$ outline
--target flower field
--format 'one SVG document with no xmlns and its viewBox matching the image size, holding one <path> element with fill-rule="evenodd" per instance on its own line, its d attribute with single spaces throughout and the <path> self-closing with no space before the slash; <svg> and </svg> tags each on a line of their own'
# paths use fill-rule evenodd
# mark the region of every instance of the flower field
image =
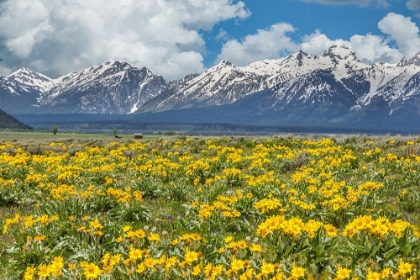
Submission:
<svg viewBox="0 0 420 280">
<path fill-rule="evenodd" d="M 0 142 L 0 279 L 306 279 L 420 279 L 420 139 L 403 139 L 360 137 L 311 139 L 291 137 L 233 138 L 201 138 L 183 137 L 143 141 L 69 141 L 36 143 Z"/>
</svg>

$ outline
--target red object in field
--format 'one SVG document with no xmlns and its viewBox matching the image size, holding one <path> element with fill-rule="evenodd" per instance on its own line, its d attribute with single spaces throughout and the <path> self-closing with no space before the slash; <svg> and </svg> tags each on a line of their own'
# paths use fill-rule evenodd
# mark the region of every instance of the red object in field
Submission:
<svg viewBox="0 0 420 280">
<path fill-rule="evenodd" d="M 143 134 L 134 134 L 134 139 L 143 139 Z"/>
</svg>

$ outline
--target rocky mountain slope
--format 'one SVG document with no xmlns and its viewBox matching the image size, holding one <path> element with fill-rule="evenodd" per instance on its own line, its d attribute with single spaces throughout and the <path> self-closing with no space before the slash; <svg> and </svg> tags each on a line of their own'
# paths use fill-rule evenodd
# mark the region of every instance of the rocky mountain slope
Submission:
<svg viewBox="0 0 420 280">
<path fill-rule="evenodd" d="M 344 45 L 333 45 L 321 56 L 314 56 L 301 51 L 281 59 L 275 60 L 267 60 L 255 62 L 245 67 L 237 67 L 224 60 L 218 65 L 209 69 L 200 75 L 173 83 L 169 96 L 159 96 L 151 100 L 140 108 L 141 112 L 156 112 L 184 108 L 231 104 L 249 95 L 264 92 L 265 98 L 271 102 L 269 106 L 260 109 L 260 115 L 267 111 L 292 111 L 303 110 L 303 113 L 314 111 L 331 111 L 330 119 L 337 116 L 354 115 L 354 112 L 368 110 L 381 102 L 381 111 L 386 115 L 391 115 L 409 105 L 405 100 L 412 100 L 417 99 L 420 85 L 418 78 L 420 69 L 420 54 L 410 59 L 403 58 L 400 63 L 396 64 L 379 63 L 371 65 L 364 64 L 358 59 L 353 51 Z"/>
<path fill-rule="evenodd" d="M 28 69 L 22 69 L 0 80 L 0 106 L 11 112 L 20 114 L 29 112 L 44 113 L 78 113 L 101 114 L 128 114 L 134 112 L 150 99 L 159 95 L 167 89 L 167 85 L 163 78 L 152 73 L 145 67 L 140 69 L 133 67 L 127 63 L 116 61 L 108 61 L 79 72 L 73 72 L 57 79 L 50 79 L 39 73 L 33 72 Z"/>
<path fill-rule="evenodd" d="M 148 69 L 144 67 L 140 69 L 133 67 L 127 63 L 116 61 L 108 61 L 80 72 L 71 73 L 54 81 L 56 85 L 42 96 L 39 103 L 45 108 L 50 108 L 54 111 L 59 110 L 66 113 L 115 114 L 126 114 L 134 112 L 150 99 L 159 95 L 166 90 L 167 85 L 163 78 L 152 74 Z"/>
<path fill-rule="evenodd" d="M 361 62 L 353 51 L 344 44 L 336 44 L 327 49 L 322 56 L 311 55 L 301 51 L 280 59 L 258 61 L 244 67 L 238 67 L 225 60 L 201 73 L 189 75 L 180 80 L 168 83 L 161 77 L 153 74 L 145 67 L 140 69 L 120 61 L 108 61 L 79 72 L 73 72 L 57 79 L 52 79 L 26 69 L 22 69 L 7 77 L 0 78 L 0 106 L 12 113 L 78 113 L 101 114 L 147 114 L 165 112 L 172 116 L 197 114 L 201 111 L 206 113 L 202 120 L 210 122 L 220 118 L 225 121 L 242 122 L 247 119 L 256 124 L 296 123 L 327 122 L 333 123 L 360 122 L 367 118 L 388 119 L 420 118 L 420 53 L 411 59 L 404 58 L 397 64 L 378 63 L 371 65 Z"/>
<path fill-rule="evenodd" d="M 43 94 L 49 91 L 54 85 L 53 80 L 39 73 L 34 72 L 27 68 L 23 68 L 6 77 L 0 77 L 0 107 L 9 112 L 15 114 L 27 113 L 33 111 L 37 107 Z"/>
</svg>

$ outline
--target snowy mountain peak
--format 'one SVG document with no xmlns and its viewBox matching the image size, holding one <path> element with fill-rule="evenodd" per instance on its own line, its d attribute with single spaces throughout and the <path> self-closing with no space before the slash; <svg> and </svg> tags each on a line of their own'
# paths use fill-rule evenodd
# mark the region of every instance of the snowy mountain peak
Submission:
<svg viewBox="0 0 420 280">
<path fill-rule="evenodd" d="M 92 73 L 99 76 L 99 75 L 104 74 L 108 75 L 110 74 L 114 74 L 121 71 L 127 70 L 134 67 L 129 64 L 125 62 L 110 60 L 105 62 L 104 62 L 92 67 L 86 69 L 81 73 Z"/>
<path fill-rule="evenodd" d="M 297 58 L 295 59 L 303 59 L 301 58 L 310 56 L 309 54 L 301 50 L 298 51 L 291 55 L 292 56 Z"/>
<path fill-rule="evenodd" d="M 416 55 L 407 61 L 407 65 L 413 65 L 420 66 L 420 53 L 419 51 Z"/>
<path fill-rule="evenodd" d="M 22 68 L 14 72 L 5 78 L 13 77 L 21 75 L 30 75 L 34 72 L 28 68 L 24 67 L 25 68 Z"/>
<path fill-rule="evenodd" d="M 28 90 L 32 87 L 36 88 L 42 92 L 45 92 L 52 88 L 54 84 L 53 80 L 50 78 L 41 74 L 42 73 L 35 72 L 25 67 L 18 70 L 6 77 L 9 82 L 16 83 L 24 89 Z"/>
<path fill-rule="evenodd" d="M 72 86 L 77 86 L 82 84 L 86 84 L 96 80 L 106 79 L 116 75 L 124 75 L 125 72 L 134 69 L 138 69 L 133 67 L 129 64 L 125 62 L 110 60 L 104 62 L 91 67 L 85 69 L 79 72 L 72 72 L 55 80 L 55 84 L 65 85 L 65 87 Z"/>
<path fill-rule="evenodd" d="M 113 67 L 132 68 L 132 67 L 129 63 L 121 61 L 115 60 L 109 60 L 104 62 L 100 64 L 98 64 L 104 67 Z"/>
<path fill-rule="evenodd" d="M 62 110 L 66 112 L 77 113 L 125 114 L 129 114 L 134 112 L 146 102 L 160 94 L 167 89 L 167 85 L 164 79 L 160 76 L 154 75 L 150 70 L 145 67 L 141 68 L 136 68 L 125 62 L 109 60 L 78 72 L 74 72 L 59 78 L 55 80 L 56 86 L 46 93 L 39 102 L 41 106 L 47 106 L 55 110 Z"/>
<path fill-rule="evenodd" d="M 50 81 L 51 80 L 50 78 L 45 76 L 40 73 L 36 72 L 33 71 L 28 68 L 25 67 L 18 70 L 6 77 L 10 79 L 10 78 L 14 79 L 20 77 L 36 77 L 41 78 L 41 79 Z"/>
<path fill-rule="evenodd" d="M 221 61 L 220 62 L 217 66 L 233 66 L 233 64 L 227 60 L 225 59 L 224 59 Z"/>
<path fill-rule="evenodd" d="M 292 54 L 285 58 L 285 62 L 297 61 L 296 62 L 296 66 L 300 67 L 304 65 L 304 60 L 306 59 L 310 59 L 314 58 L 310 55 L 306 53 L 301 50 L 297 52 L 293 54 Z"/>
<path fill-rule="evenodd" d="M 148 76 L 154 76 L 152 77 L 156 76 L 150 71 L 151 70 L 145 67 L 142 67 L 140 70 L 146 74 Z"/>
<path fill-rule="evenodd" d="M 340 60 L 354 60 L 359 61 L 355 54 L 355 52 L 350 48 L 343 43 L 336 43 L 330 47 L 324 52 L 323 56 L 325 57 L 329 57 L 336 63 Z"/>
</svg>

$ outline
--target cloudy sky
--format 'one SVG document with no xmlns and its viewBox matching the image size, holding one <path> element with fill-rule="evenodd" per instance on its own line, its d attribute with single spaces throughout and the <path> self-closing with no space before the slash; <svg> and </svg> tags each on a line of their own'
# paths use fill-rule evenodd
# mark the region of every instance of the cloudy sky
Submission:
<svg viewBox="0 0 420 280">
<path fill-rule="evenodd" d="M 187 74 L 199 73 L 226 58 L 237 66 L 244 66 L 254 61 L 269 58 L 273 59 L 280 58 L 301 49 L 309 53 L 319 55 L 334 42 L 343 41 L 351 45 L 360 59 L 367 63 L 382 61 L 393 63 L 398 62 L 403 56 L 412 57 L 420 50 L 420 0 L 203 0 L 0 0 L 0 76 L 5 76 L 22 67 L 26 67 L 55 78 L 73 71 L 77 71 L 111 59 L 125 61 L 136 67 L 146 66 L 156 74 L 162 75 L 167 81 L 181 78 Z"/>
</svg>

